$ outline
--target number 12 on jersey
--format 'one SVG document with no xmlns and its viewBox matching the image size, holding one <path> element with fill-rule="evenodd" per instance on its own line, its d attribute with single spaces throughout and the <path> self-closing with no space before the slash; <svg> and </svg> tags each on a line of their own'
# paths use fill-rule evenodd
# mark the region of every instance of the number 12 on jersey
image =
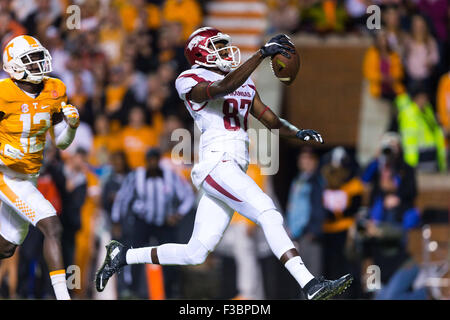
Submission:
<svg viewBox="0 0 450 320">
<path fill-rule="evenodd" d="M 250 108 L 252 101 L 247 99 L 240 99 L 240 107 L 237 99 L 229 98 L 224 100 L 223 106 L 224 122 L 224 126 L 227 130 L 234 131 L 238 131 L 241 127 L 239 113 L 239 109 L 245 109 L 245 112 L 243 120 L 243 129 L 246 131 L 248 128 L 248 116 Z"/>
<path fill-rule="evenodd" d="M 46 112 L 41 112 L 34 115 L 31 122 L 31 114 L 23 114 L 19 117 L 23 124 L 22 134 L 20 140 L 24 153 L 33 153 L 41 151 L 44 147 L 45 141 L 37 144 L 37 136 L 44 134 L 50 126 L 50 113 Z M 41 121 L 45 121 L 45 125 L 39 130 L 35 133 L 30 135 L 31 130 L 33 125 L 40 125 Z"/>
</svg>

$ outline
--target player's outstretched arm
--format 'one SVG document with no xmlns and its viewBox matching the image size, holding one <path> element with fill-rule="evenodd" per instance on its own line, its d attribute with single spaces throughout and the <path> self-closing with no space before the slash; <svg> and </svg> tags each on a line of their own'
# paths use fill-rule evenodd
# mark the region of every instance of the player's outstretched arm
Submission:
<svg viewBox="0 0 450 320">
<path fill-rule="evenodd" d="M 270 40 L 239 67 L 225 76 L 223 80 L 212 82 L 201 82 L 194 87 L 191 91 L 190 99 L 195 102 L 198 103 L 224 96 L 235 91 L 237 89 L 248 79 L 253 72 L 266 57 L 273 56 L 279 53 L 287 57 L 291 57 L 288 52 L 295 52 L 293 49 L 287 46 L 288 44 L 293 45 L 285 35 L 279 35 L 274 37 Z"/>
<path fill-rule="evenodd" d="M 250 112 L 254 117 L 266 126 L 270 130 L 278 129 L 280 136 L 288 138 L 298 138 L 305 141 L 308 141 L 312 139 L 323 144 L 324 141 L 320 133 L 314 130 L 308 129 L 299 129 L 295 126 L 289 123 L 288 121 L 278 117 L 270 108 L 263 103 L 259 96 L 258 92 L 256 92 L 252 107 Z"/>
<path fill-rule="evenodd" d="M 51 135 L 54 140 L 56 146 L 60 149 L 65 149 L 71 144 L 75 137 L 76 131 L 78 127 L 80 122 L 78 110 L 74 106 L 66 104 L 64 102 L 60 104 L 62 108 L 61 115 L 61 120 L 53 125 L 51 132 Z M 66 121 L 62 121 L 63 118 Z"/>
</svg>

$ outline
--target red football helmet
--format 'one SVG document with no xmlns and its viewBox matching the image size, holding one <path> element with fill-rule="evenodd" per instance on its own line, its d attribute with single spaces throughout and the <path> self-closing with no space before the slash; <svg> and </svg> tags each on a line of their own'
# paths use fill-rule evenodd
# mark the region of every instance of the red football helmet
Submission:
<svg viewBox="0 0 450 320">
<path fill-rule="evenodd" d="M 207 67 L 217 67 L 224 72 L 228 72 L 240 65 L 240 50 L 235 46 L 231 46 L 231 37 L 212 27 L 203 27 L 192 33 L 187 41 L 184 52 L 188 62 L 192 65 L 196 64 Z M 228 51 L 228 57 L 223 59 L 220 55 L 220 52 L 224 50 Z M 215 45 L 218 42 L 225 42 L 225 46 L 223 48 L 217 49 Z"/>
</svg>

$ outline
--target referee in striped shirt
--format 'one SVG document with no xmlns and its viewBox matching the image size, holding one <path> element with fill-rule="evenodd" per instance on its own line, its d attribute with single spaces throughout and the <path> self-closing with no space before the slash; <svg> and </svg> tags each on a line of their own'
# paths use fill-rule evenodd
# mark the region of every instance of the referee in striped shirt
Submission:
<svg viewBox="0 0 450 320">
<path fill-rule="evenodd" d="M 111 215 L 112 222 L 121 226 L 122 231 L 121 239 L 128 245 L 134 247 L 142 247 L 177 241 L 176 225 L 193 207 L 195 200 L 195 196 L 191 186 L 188 181 L 178 175 L 173 169 L 161 164 L 160 159 L 161 155 L 159 149 L 153 148 L 146 153 L 146 167 L 140 167 L 129 173 L 123 182 L 115 198 Z M 147 291 L 143 265 L 135 265 L 129 270 L 124 270 L 125 282 L 130 284 L 133 294 L 146 299 Z M 163 267 L 165 281 L 166 297 L 173 298 L 177 296 L 178 278 L 177 267 Z"/>
</svg>

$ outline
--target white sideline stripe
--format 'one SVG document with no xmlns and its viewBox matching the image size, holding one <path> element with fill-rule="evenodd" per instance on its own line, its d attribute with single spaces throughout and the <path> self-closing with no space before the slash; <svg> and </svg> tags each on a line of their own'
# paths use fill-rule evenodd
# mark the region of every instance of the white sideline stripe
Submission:
<svg viewBox="0 0 450 320">
<path fill-rule="evenodd" d="M 260 36 L 248 35 L 233 35 L 231 32 L 232 40 L 232 44 L 238 46 L 242 45 L 249 46 L 254 46 L 258 47 L 262 45 L 261 42 L 261 38 Z"/>
<path fill-rule="evenodd" d="M 260 13 L 264 14 L 268 11 L 267 6 L 263 3 L 242 3 L 244 2 L 238 3 L 216 2 L 209 2 L 206 7 L 208 12 L 223 12 L 230 13 L 234 12 L 239 13 Z"/>
<path fill-rule="evenodd" d="M 206 17 L 204 25 L 208 25 L 213 26 L 219 29 L 224 28 L 246 28 L 259 29 L 263 30 L 267 27 L 267 22 L 265 19 L 251 18 L 246 19 L 240 18 L 224 18 Z"/>
</svg>

